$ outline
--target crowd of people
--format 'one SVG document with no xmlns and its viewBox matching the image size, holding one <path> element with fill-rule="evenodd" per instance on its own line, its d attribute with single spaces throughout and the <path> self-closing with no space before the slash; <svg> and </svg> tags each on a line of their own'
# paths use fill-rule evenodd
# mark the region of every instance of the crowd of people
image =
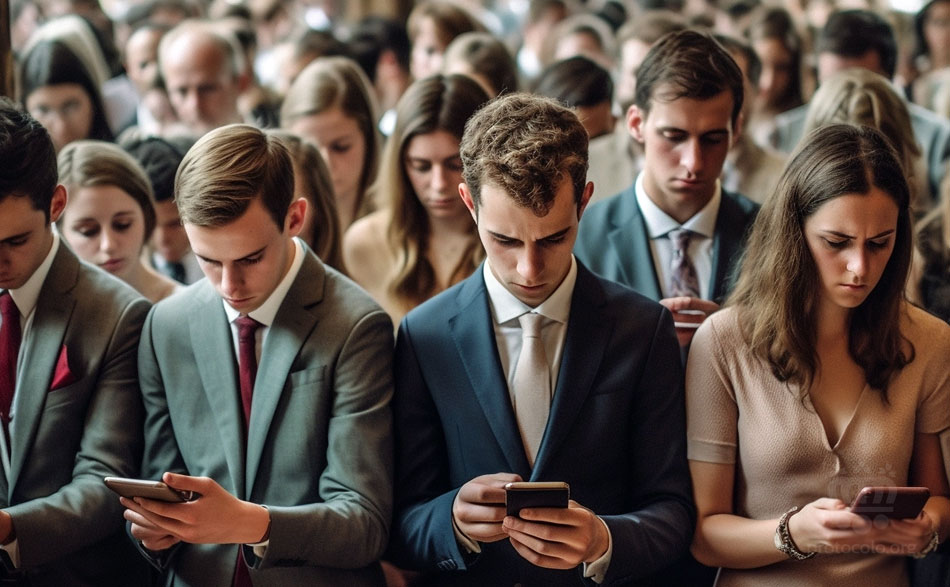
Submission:
<svg viewBox="0 0 950 587">
<path fill-rule="evenodd" d="M 0 583 L 36 586 L 465 585 L 950 586 L 950 0 L 930 0 L 912 15 L 879 4 L 756 0 L 436 0 L 363 6 L 366 15 L 340 1 L 9 0 L 15 92 L 0 102 Z M 512 483 L 532 482 L 569 488 L 569 500 L 506 507 Z M 911 515 L 888 515 L 904 506 L 904 486 L 928 491 Z M 851 507 L 864 488 L 876 488 L 880 516 Z M 105 477 L 157 482 L 162 499 Z"/>
</svg>

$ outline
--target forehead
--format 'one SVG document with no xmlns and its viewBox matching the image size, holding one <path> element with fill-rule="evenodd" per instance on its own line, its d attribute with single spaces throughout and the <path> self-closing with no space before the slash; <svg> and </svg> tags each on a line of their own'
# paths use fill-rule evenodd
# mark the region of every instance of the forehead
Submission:
<svg viewBox="0 0 950 587">
<path fill-rule="evenodd" d="M 553 205 L 544 216 L 537 216 L 531 208 L 519 205 L 506 190 L 492 183 L 485 183 L 481 189 L 478 213 L 479 221 L 487 230 L 524 241 L 531 241 L 543 238 L 573 225 L 577 220 L 577 209 L 574 198 L 573 186 L 568 176 L 564 176 L 559 184 Z"/>
<path fill-rule="evenodd" d="M 11 195 L 4 196 L 0 195 L 0 240 L 42 227 L 46 222 L 44 213 L 34 208 L 31 199 L 25 196 Z"/>
<path fill-rule="evenodd" d="M 700 134 L 714 130 L 727 130 L 731 128 L 734 101 L 731 93 L 727 89 L 708 99 L 698 99 L 686 97 L 675 98 L 671 100 L 667 98 L 673 90 L 672 86 L 665 84 L 658 87 L 651 102 L 649 111 L 646 116 L 647 123 L 656 127 L 668 127 L 686 130 Z"/>
<path fill-rule="evenodd" d="M 866 194 L 844 194 L 826 201 L 806 220 L 806 224 L 820 230 L 824 229 L 844 231 L 850 234 L 875 234 L 894 227 L 898 218 L 898 205 L 890 195 L 876 186 L 872 187 Z"/>
<path fill-rule="evenodd" d="M 259 199 L 255 197 L 244 214 L 231 222 L 220 226 L 208 227 L 185 223 L 184 227 L 194 252 L 204 258 L 222 262 L 231 261 L 244 258 L 274 242 L 282 232 Z"/>
<path fill-rule="evenodd" d="M 185 33 L 167 46 L 163 47 L 161 58 L 162 70 L 166 77 L 186 76 L 197 76 L 210 77 L 231 76 L 231 67 L 226 50 L 221 44 L 213 38 L 205 35 L 194 33 Z"/>
<path fill-rule="evenodd" d="M 70 216 L 80 215 L 91 217 L 106 217 L 118 212 L 141 210 L 134 198 L 116 185 L 95 185 L 70 190 L 69 202 L 64 212 Z"/>
<path fill-rule="evenodd" d="M 432 132 L 413 136 L 406 145 L 405 151 L 406 157 L 413 158 L 439 158 L 457 156 L 459 155 L 459 140 L 451 134 L 442 130 L 438 130 Z"/>
<path fill-rule="evenodd" d="M 26 101 L 29 103 L 60 103 L 73 100 L 89 101 L 89 97 L 85 90 L 81 85 L 73 83 L 58 84 L 42 86 L 30 93 Z"/>
</svg>

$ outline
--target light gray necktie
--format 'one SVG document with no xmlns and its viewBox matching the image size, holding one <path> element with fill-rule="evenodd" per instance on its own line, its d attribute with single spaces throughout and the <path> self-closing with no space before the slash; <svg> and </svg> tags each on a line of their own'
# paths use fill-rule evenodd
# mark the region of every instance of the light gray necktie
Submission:
<svg viewBox="0 0 950 587">
<path fill-rule="evenodd" d="M 544 317 L 536 313 L 527 313 L 518 318 L 522 329 L 522 348 L 515 367 L 513 385 L 514 406 L 520 432 L 529 464 L 533 466 L 549 416 L 551 396 L 550 372 L 541 334 Z"/>
<path fill-rule="evenodd" d="M 670 231 L 669 236 L 673 246 L 673 256 L 670 271 L 670 297 L 686 296 L 696 298 L 701 298 L 699 289 L 698 276 L 694 265 L 688 253 L 689 242 L 693 233 L 686 228 Z"/>
</svg>

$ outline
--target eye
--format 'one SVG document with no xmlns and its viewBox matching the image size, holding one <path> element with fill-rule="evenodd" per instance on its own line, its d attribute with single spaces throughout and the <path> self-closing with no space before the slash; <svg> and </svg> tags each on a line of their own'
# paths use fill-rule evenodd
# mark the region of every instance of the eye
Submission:
<svg viewBox="0 0 950 587">
<path fill-rule="evenodd" d="M 119 232 L 124 232 L 131 228 L 132 224 L 132 221 L 116 221 L 112 223 L 113 229 Z"/>
<path fill-rule="evenodd" d="M 331 151 L 342 154 L 348 152 L 352 148 L 352 144 L 343 144 L 335 143 L 331 145 Z"/>
<path fill-rule="evenodd" d="M 881 250 L 886 248 L 889 243 L 889 239 L 885 239 L 881 241 L 868 241 L 867 244 L 868 248 L 874 250 Z"/>
<path fill-rule="evenodd" d="M 27 243 L 29 239 L 28 235 L 23 235 L 4 241 L 8 246 L 18 247 L 23 245 Z"/>
<path fill-rule="evenodd" d="M 842 240 L 835 240 L 824 238 L 825 243 L 832 249 L 842 249 L 850 242 L 846 239 Z"/>
<path fill-rule="evenodd" d="M 254 265 L 258 263 L 262 260 L 263 255 L 261 254 L 253 257 L 245 258 L 240 261 L 241 264 L 247 266 Z"/>
<path fill-rule="evenodd" d="M 684 133 L 672 131 L 661 131 L 661 136 L 668 141 L 675 143 L 682 142 L 687 137 Z"/>
<path fill-rule="evenodd" d="M 73 231 L 85 238 L 91 238 L 99 234 L 100 228 L 98 225 L 93 225 L 86 224 L 73 227 Z"/>
<path fill-rule="evenodd" d="M 463 165 L 460 159 L 453 159 L 446 163 L 445 167 L 451 171 L 461 173 L 463 170 Z"/>
<path fill-rule="evenodd" d="M 513 239 L 511 239 L 498 236 L 494 236 L 493 238 L 497 244 L 503 247 L 513 247 L 518 243 Z"/>
<path fill-rule="evenodd" d="M 552 237 L 545 240 L 541 243 L 547 246 L 555 246 L 561 244 L 566 238 L 563 234 L 562 236 Z"/>
<path fill-rule="evenodd" d="M 408 167 L 415 171 L 419 173 L 425 173 L 430 171 L 432 167 L 432 163 L 430 161 L 416 160 L 410 160 L 408 163 Z"/>
</svg>

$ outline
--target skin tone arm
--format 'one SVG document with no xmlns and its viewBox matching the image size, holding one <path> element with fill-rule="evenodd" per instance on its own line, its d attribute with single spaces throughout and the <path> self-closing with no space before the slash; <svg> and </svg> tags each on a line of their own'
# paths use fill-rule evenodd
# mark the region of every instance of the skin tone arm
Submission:
<svg viewBox="0 0 950 587">
<path fill-rule="evenodd" d="M 676 297 L 662 299 L 658 302 L 672 312 L 675 323 L 691 323 L 700 324 L 710 315 L 720 309 L 719 305 L 712 301 L 689 297 Z M 678 342 L 682 348 L 689 345 L 697 328 L 687 328 L 675 327 Z"/>
<path fill-rule="evenodd" d="M 260 505 L 238 500 L 210 478 L 165 473 L 162 480 L 173 489 L 196 492 L 201 496 L 194 501 L 182 503 L 169 503 L 141 498 L 130 499 L 123 497 L 119 500 L 126 509 L 124 518 L 132 523 L 131 534 L 150 550 L 164 550 L 179 542 L 218 544 L 252 544 L 263 541 L 268 534 L 270 519 L 268 511 Z"/>
<path fill-rule="evenodd" d="M 850 512 L 847 504 L 838 499 L 821 498 L 806 505 L 789 518 L 789 531 L 798 549 L 803 552 L 833 553 L 863 551 L 902 555 L 912 554 L 926 547 L 934 529 L 943 540 L 948 533 L 950 505 L 946 480 L 941 480 L 942 463 L 939 446 L 935 435 L 918 435 L 912 462 L 911 483 L 930 487 L 932 495 L 920 516 L 911 520 L 893 520 L 883 526 Z M 733 568 L 755 568 L 786 560 L 786 556 L 775 548 L 773 538 L 779 519 L 755 520 L 734 515 L 732 510 L 734 466 L 696 461 L 689 461 L 698 513 L 697 529 L 691 549 L 696 559 L 706 565 Z"/>
<path fill-rule="evenodd" d="M 519 475 L 499 473 L 477 477 L 462 486 L 453 504 L 453 516 L 456 524 L 465 535 L 479 542 L 493 542 L 508 538 L 517 552 L 528 561 L 538 566 L 555 569 L 570 569 L 580 564 L 594 562 L 606 553 L 610 541 L 606 527 L 595 514 L 572 500 L 567 509 L 549 508 L 534 508 L 522 509 L 518 517 L 506 516 L 504 484 L 521 480 Z"/>
</svg>

